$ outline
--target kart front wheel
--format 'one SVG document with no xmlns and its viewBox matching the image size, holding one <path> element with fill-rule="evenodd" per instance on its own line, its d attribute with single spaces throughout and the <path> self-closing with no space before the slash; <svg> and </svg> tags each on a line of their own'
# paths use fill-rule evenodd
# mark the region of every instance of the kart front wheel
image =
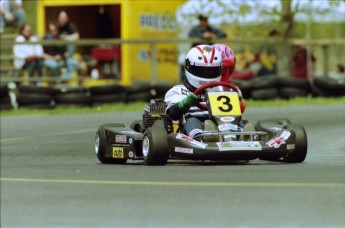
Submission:
<svg viewBox="0 0 345 228">
<path fill-rule="evenodd" d="M 108 144 L 107 141 L 106 130 L 104 130 L 108 127 L 122 127 L 126 126 L 122 124 L 118 124 L 114 123 L 116 124 L 105 124 L 100 126 L 96 134 L 95 139 L 95 150 L 97 157 L 101 163 L 108 164 L 125 164 L 127 160 L 128 159 L 119 159 L 106 157 L 106 154 L 110 153 L 111 148 Z"/>
<path fill-rule="evenodd" d="M 292 163 L 300 163 L 304 161 L 306 157 L 307 153 L 308 144 L 307 141 L 307 136 L 304 127 L 300 125 L 289 124 L 285 126 L 284 125 L 284 129 L 287 129 L 295 131 L 296 137 L 295 147 L 294 152 L 287 155 L 283 157 L 283 159 L 285 162 Z"/>
<path fill-rule="evenodd" d="M 168 135 L 166 131 L 163 127 L 151 127 L 147 129 L 146 130 L 143 137 L 143 139 L 142 150 L 144 159 L 147 165 L 165 165 L 167 162 L 169 156 L 168 149 L 168 143 L 167 139 Z"/>
</svg>

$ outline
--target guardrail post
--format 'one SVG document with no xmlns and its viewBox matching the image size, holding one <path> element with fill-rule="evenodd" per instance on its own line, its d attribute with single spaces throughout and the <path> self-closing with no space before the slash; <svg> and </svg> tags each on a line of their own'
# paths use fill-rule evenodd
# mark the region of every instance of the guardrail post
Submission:
<svg viewBox="0 0 345 228">
<path fill-rule="evenodd" d="M 155 42 L 150 42 L 151 50 L 152 59 L 151 60 L 151 72 L 152 74 L 151 79 L 151 83 L 153 83 L 157 82 L 158 78 L 158 65 L 157 61 L 158 61 L 157 47 L 157 43 Z"/>
<path fill-rule="evenodd" d="M 329 55 L 328 56 L 329 52 L 328 53 L 329 49 L 329 46 L 327 45 L 322 45 L 321 48 L 322 46 L 323 58 L 323 75 L 324 77 L 328 77 L 328 73 L 329 69 L 328 63 Z"/>
</svg>

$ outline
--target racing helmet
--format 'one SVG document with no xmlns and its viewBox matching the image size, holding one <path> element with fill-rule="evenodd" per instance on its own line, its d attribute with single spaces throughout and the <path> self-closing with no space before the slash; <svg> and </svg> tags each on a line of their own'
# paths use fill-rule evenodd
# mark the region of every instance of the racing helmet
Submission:
<svg viewBox="0 0 345 228">
<path fill-rule="evenodd" d="M 226 45 L 222 44 L 214 44 L 213 47 L 214 47 L 219 51 L 221 52 L 222 60 L 222 65 L 223 69 L 222 72 L 222 76 L 221 81 L 228 82 L 229 82 L 232 74 L 235 68 L 236 60 L 235 55 L 232 49 Z"/>
<path fill-rule="evenodd" d="M 186 84 L 190 84 L 194 89 L 200 87 L 200 86 L 210 82 L 220 81 L 221 76 L 222 72 L 222 63 L 221 52 L 216 49 L 211 45 L 198 45 L 189 50 L 186 56 L 185 63 L 185 70 L 186 78 L 185 85 L 188 87 Z"/>
</svg>

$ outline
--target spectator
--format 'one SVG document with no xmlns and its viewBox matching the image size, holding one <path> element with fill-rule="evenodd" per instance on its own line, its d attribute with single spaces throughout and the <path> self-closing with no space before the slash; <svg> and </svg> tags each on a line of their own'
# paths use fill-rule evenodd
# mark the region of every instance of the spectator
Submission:
<svg viewBox="0 0 345 228">
<path fill-rule="evenodd" d="M 277 52 L 275 47 L 276 46 L 271 43 L 265 43 L 260 46 L 259 51 L 259 56 L 261 64 L 261 67 L 258 73 L 258 76 L 276 76 L 277 74 Z M 278 31 L 277 30 L 273 30 L 269 32 L 269 38 L 268 36 L 269 41 L 271 41 L 279 35 Z"/>
<path fill-rule="evenodd" d="M 42 45 L 38 44 L 16 44 L 13 46 L 14 60 L 14 64 L 15 68 L 20 70 L 24 69 L 28 70 L 30 78 L 34 75 L 35 71 L 37 72 L 38 76 L 42 76 L 42 62 L 43 50 Z M 38 38 L 32 35 L 32 28 L 29 24 L 25 24 L 20 27 L 19 31 L 19 35 L 16 37 L 15 42 L 38 42 Z"/>
<path fill-rule="evenodd" d="M 79 32 L 75 24 L 71 22 L 70 21 L 67 12 L 63 11 L 61 11 L 58 15 L 57 22 L 58 20 L 58 28 L 60 39 L 67 41 L 74 41 L 79 39 L 80 37 Z M 76 47 L 75 45 L 70 44 L 68 45 L 67 46 L 67 53 L 68 57 L 73 57 Z"/>
<path fill-rule="evenodd" d="M 189 31 L 188 36 L 190 38 L 199 38 L 202 40 L 199 42 L 195 43 L 191 46 L 195 46 L 199 44 L 212 44 L 213 39 L 221 38 L 225 38 L 227 37 L 226 33 L 225 33 L 219 29 L 209 25 L 208 20 L 208 16 L 200 14 L 198 17 L 199 21 L 199 25 L 198 25 L 194 27 Z"/>
<path fill-rule="evenodd" d="M 2 33 L 5 26 L 6 25 L 20 27 L 26 23 L 26 15 L 25 11 L 22 7 L 22 0 L 1 0 L 0 3 L 0 14 L 1 12 L 0 21 L 0 33 Z"/>
<path fill-rule="evenodd" d="M 300 46 L 296 46 L 296 51 L 293 56 L 293 71 L 292 73 L 293 77 L 298 78 L 302 78 L 307 79 L 308 77 L 313 78 L 315 73 L 316 65 L 316 59 L 312 52 L 307 50 L 306 48 Z M 311 69 L 309 76 L 308 75 L 308 62 L 310 58 L 311 64 Z"/>
<path fill-rule="evenodd" d="M 64 57 L 66 56 L 65 52 L 66 48 L 62 46 L 54 46 L 48 45 L 50 46 L 44 46 L 44 53 L 43 57 L 44 59 L 43 66 L 49 69 L 51 76 L 60 76 L 61 74 L 61 69 L 65 67 L 67 67 L 67 72 L 61 77 L 64 79 L 70 79 L 73 73 L 77 70 L 78 66 L 78 62 L 74 59 L 70 57 Z M 57 24 L 53 22 L 50 22 L 47 27 L 48 31 L 45 35 L 43 39 L 46 40 L 59 40 L 59 36 L 58 31 Z"/>
</svg>

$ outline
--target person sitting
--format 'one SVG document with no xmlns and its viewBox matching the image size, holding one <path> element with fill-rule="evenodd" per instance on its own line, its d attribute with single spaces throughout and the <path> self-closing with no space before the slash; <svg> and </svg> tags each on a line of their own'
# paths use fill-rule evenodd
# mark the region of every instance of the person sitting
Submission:
<svg viewBox="0 0 345 228">
<path fill-rule="evenodd" d="M 8 26 L 13 26 L 17 28 L 21 27 L 22 26 L 26 23 L 26 13 L 22 6 L 22 0 L 1 0 L 0 3 L 0 33 L 2 33 L 4 29 L 5 25 Z"/>
<path fill-rule="evenodd" d="M 185 123 L 184 128 L 185 132 L 189 137 L 194 138 L 198 137 L 204 130 L 203 123 L 205 120 L 209 119 L 208 112 L 195 106 L 198 104 L 199 100 L 198 96 L 194 94 L 195 90 L 204 84 L 211 82 L 219 82 L 222 74 L 222 63 L 221 52 L 219 51 L 211 45 L 198 45 L 190 49 L 185 58 L 185 72 L 186 76 L 182 84 L 176 85 L 166 92 L 164 100 L 167 104 L 166 113 L 167 117 L 173 121 L 177 121 L 184 117 Z"/>
<path fill-rule="evenodd" d="M 43 66 L 50 71 L 51 76 L 61 76 L 61 70 L 66 66 L 67 70 L 62 76 L 63 79 L 70 79 L 73 73 L 77 70 L 78 66 L 78 62 L 73 58 L 66 54 L 66 48 L 63 46 L 49 45 L 44 46 L 44 50 L 43 59 L 44 57 Z M 60 40 L 58 32 L 57 24 L 53 22 L 49 22 L 47 27 L 48 31 L 43 38 L 45 40 Z"/>
<path fill-rule="evenodd" d="M 66 11 L 61 11 L 58 15 L 57 22 L 58 22 L 57 26 L 58 25 L 59 36 L 61 40 L 70 41 L 74 41 L 79 40 L 80 36 L 78 29 L 76 25 L 70 21 L 69 17 Z M 76 47 L 74 44 L 70 44 L 68 45 L 67 46 L 67 51 L 68 57 L 73 57 Z"/>
<path fill-rule="evenodd" d="M 42 64 L 43 48 L 41 44 L 15 44 L 13 46 L 14 60 L 14 64 L 15 68 L 20 70 L 27 69 L 30 77 L 34 76 L 35 71 L 37 72 L 38 76 L 42 76 Z M 20 27 L 19 31 L 19 35 L 16 37 L 15 41 L 16 43 L 25 42 L 38 42 L 38 38 L 32 34 L 32 28 L 29 24 L 25 24 Z"/>
</svg>

